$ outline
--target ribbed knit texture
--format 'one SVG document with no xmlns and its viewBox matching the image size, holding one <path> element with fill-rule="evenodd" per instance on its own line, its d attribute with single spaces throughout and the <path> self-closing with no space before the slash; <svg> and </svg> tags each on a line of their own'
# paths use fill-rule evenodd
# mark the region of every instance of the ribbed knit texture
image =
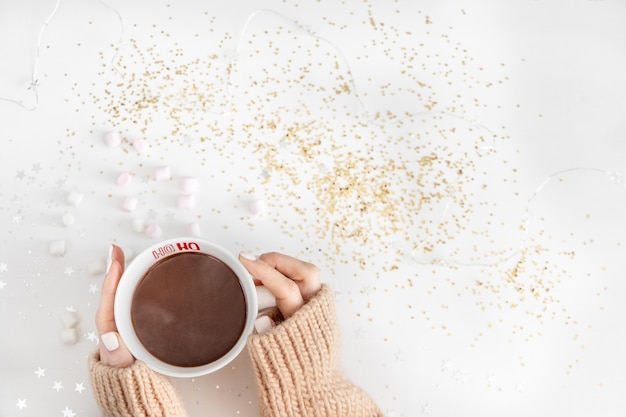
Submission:
<svg viewBox="0 0 626 417">
<path fill-rule="evenodd" d="M 133 365 L 122 368 L 111 367 L 102 364 L 99 359 L 99 353 L 96 353 L 89 358 L 89 366 L 91 381 L 96 399 L 106 417 L 183 417 L 187 415 L 185 410 L 174 388 L 165 377 L 149 369 L 145 363 L 137 361 Z"/>
<path fill-rule="evenodd" d="M 339 369 L 339 331 L 332 291 L 325 284 L 318 294 L 292 316 L 275 328 L 263 334 L 250 336 L 248 343 L 248 350 L 255 370 L 262 417 L 359 417 L 382 416 L 381 412 L 370 396 L 344 378 Z"/>
<path fill-rule="evenodd" d="M 248 341 L 248 349 L 256 375 L 261 415 L 267 417 L 382 417 L 380 410 L 368 395 L 343 377 L 339 369 L 339 335 L 337 318 L 331 290 L 323 285 L 318 294 L 314 297 L 291 317 L 266 333 L 251 336 Z M 102 365 L 97 352 L 89 358 L 89 369 L 95 397 L 107 417 L 183 417 L 187 415 L 181 401 L 173 387 L 165 377 L 149 369 L 145 363 L 138 361 L 129 367 L 119 368 Z"/>
</svg>

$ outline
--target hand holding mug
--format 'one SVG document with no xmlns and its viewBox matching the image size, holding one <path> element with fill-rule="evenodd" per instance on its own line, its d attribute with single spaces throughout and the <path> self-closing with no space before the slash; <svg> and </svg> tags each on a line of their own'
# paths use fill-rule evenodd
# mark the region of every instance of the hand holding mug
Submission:
<svg viewBox="0 0 626 417">
<path fill-rule="evenodd" d="M 320 290 L 321 286 L 319 268 L 313 264 L 276 252 L 269 252 L 258 257 L 244 253 L 240 254 L 240 260 L 252 276 L 263 284 L 276 298 L 276 305 L 285 318 L 289 318 Z"/>
<path fill-rule="evenodd" d="M 113 245 L 109 256 L 107 272 L 102 286 L 100 303 L 96 313 L 96 325 L 100 340 L 99 347 L 100 355 L 100 359 L 103 364 L 116 367 L 124 367 L 132 365 L 135 361 L 135 359 L 122 340 L 117 331 L 114 313 L 114 304 L 115 296 L 119 282 L 124 270 L 124 255 L 122 249 Z"/>
</svg>

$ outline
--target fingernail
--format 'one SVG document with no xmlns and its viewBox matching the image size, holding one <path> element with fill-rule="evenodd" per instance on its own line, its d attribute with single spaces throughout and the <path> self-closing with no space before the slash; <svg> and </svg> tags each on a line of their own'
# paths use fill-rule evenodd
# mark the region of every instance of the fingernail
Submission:
<svg viewBox="0 0 626 417">
<path fill-rule="evenodd" d="M 254 255 L 249 253 L 243 252 L 239 254 L 241 257 L 250 261 L 254 261 L 258 258 Z"/>
<path fill-rule="evenodd" d="M 113 245 L 110 245 L 108 252 L 107 260 L 106 264 L 105 275 L 108 274 L 110 268 L 112 263 L 112 259 Z"/>
<path fill-rule="evenodd" d="M 267 316 L 262 316 L 257 319 L 256 320 L 254 324 L 255 329 L 258 334 L 262 334 L 273 328 L 271 319 Z"/>
<path fill-rule="evenodd" d="M 117 336 L 114 332 L 110 332 L 103 334 L 101 337 L 102 342 L 107 350 L 110 352 L 114 351 L 119 348 L 119 342 Z"/>
</svg>

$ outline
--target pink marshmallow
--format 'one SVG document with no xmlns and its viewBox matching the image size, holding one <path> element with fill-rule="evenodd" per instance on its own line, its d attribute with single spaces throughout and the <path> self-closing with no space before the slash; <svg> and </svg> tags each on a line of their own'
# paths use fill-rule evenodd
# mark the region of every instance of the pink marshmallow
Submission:
<svg viewBox="0 0 626 417">
<path fill-rule="evenodd" d="M 132 176 L 127 172 L 122 172 L 118 177 L 116 183 L 121 186 L 126 186 L 130 184 L 132 181 Z"/>
<path fill-rule="evenodd" d="M 122 140 L 120 135 L 118 131 L 114 130 L 105 134 L 103 138 L 104 142 L 108 147 L 112 148 L 120 145 Z"/>
<path fill-rule="evenodd" d="M 196 192 L 197 190 L 198 182 L 198 178 L 192 177 L 186 177 L 182 179 L 180 183 L 180 187 L 183 193 L 188 194 L 192 194 Z"/>
<path fill-rule="evenodd" d="M 195 205 L 195 199 L 194 195 L 190 195 L 184 194 L 185 195 L 180 195 L 178 198 L 177 204 L 178 208 L 188 209 L 192 209 Z"/>
<path fill-rule="evenodd" d="M 199 237 L 200 235 L 200 225 L 197 223 L 191 223 L 186 226 L 186 231 L 189 236 L 195 237 Z"/>
<path fill-rule="evenodd" d="M 162 231 L 159 225 L 154 223 L 148 225 L 145 230 L 145 234 L 149 237 L 155 239 L 160 237 L 162 233 Z"/>
<path fill-rule="evenodd" d="M 145 151 L 149 148 L 149 145 L 147 141 L 143 139 L 137 139 L 133 142 L 133 146 L 135 150 L 139 153 L 141 153 Z"/>
<path fill-rule="evenodd" d="M 266 211 L 267 207 L 266 203 L 262 200 L 255 200 L 250 203 L 249 208 L 250 212 L 254 215 L 258 215 Z"/>
<path fill-rule="evenodd" d="M 154 174 L 155 180 L 160 181 L 165 181 L 171 179 L 171 170 L 169 166 L 163 166 L 156 169 L 155 168 Z"/>
<path fill-rule="evenodd" d="M 131 196 L 126 196 L 128 197 L 125 197 L 122 203 L 122 209 L 129 212 L 133 212 L 136 208 L 138 201 L 139 200 L 135 197 Z"/>
</svg>

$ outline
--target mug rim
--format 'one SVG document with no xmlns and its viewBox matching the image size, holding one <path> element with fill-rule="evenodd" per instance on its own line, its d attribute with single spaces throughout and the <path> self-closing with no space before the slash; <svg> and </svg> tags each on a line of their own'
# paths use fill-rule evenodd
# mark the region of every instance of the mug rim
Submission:
<svg viewBox="0 0 626 417">
<path fill-rule="evenodd" d="M 248 335 L 252 333 L 255 318 L 257 314 L 258 304 L 254 282 L 250 275 L 238 258 L 225 248 L 218 244 L 204 239 L 192 237 L 178 237 L 164 240 L 150 246 L 139 253 L 126 267 L 119 281 L 114 301 L 114 316 L 118 332 L 123 341 L 135 358 L 142 361 L 155 371 L 165 375 L 184 378 L 201 376 L 217 371 L 235 359 L 245 347 Z M 217 360 L 203 365 L 191 367 L 184 367 L 172 365 L 157 358 L 148 351 L 139 340 L 132 324 L 131 311 L 132 301 L 135 289 L 151 266 L 171 256 L 183 253 L 204 253 L 215 257 L 226 264 L 236 275 L 243 289 L 246 302 L 246 320 L 244 328 L 238 340 L 228 352 Z"/>
</svg>

